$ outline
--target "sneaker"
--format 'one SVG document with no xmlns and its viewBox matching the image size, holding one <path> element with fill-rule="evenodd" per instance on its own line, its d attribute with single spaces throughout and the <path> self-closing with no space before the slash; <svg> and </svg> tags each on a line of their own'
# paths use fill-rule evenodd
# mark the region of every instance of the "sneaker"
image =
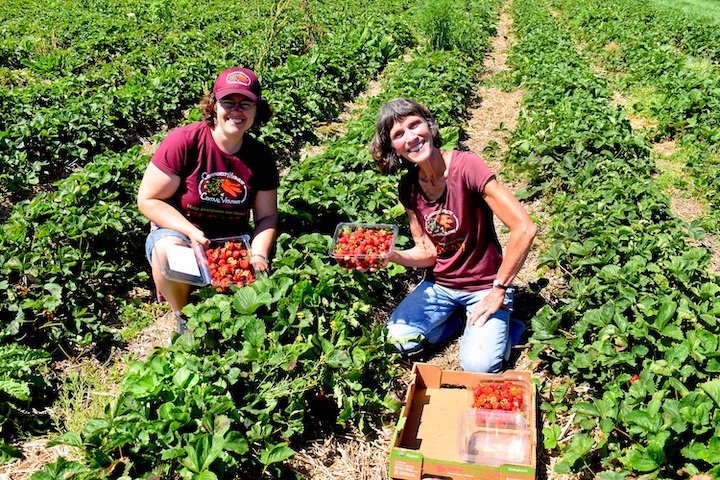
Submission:
<svg viewBox="0 0 720 480">
<path fill-rule="evenodd" d="M 179 313 L 175 313 L 176 323 L 176 331 L 181 335 L 189 332 L 189 330 L 187 326 L 187 317 L 181 313 L 177 312 Z"/>
</svg>

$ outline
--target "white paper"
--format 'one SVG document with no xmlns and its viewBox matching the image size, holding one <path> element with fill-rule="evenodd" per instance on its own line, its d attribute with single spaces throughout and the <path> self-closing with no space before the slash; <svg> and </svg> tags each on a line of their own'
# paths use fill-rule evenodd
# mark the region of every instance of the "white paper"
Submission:
<svg viewBox="0 0 720 480">
<path fill-rule="evenodd" d="M 169 269 L 181 273 L 193 276 L 199 277 L 201 276 L 196 257 L 192 248 L 181 245 L 174 244 L 166 246 L 166 252 Z"/>
</svg>

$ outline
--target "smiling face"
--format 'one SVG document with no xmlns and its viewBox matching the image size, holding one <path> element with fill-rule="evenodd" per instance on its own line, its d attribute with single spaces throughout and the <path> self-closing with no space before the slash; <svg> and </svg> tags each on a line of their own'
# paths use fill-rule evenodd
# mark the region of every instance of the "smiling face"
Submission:
<svg viewBox="0 0 720 480">
<path fill-rule="evenodd" d="M 242 94 L 235 94 L 228 95 L 217 101 L 215 105 L 216 118 L 217 120 L 216 126 L 228 137 L 241 136 L 252 127 L 257 111 L 257 105 Z"/>
<path fill-rule="evenodd" d="M 417 164 L 428 160 L 432 151 L 433 145 L 433 138 L 428 124 L 422 117 L 415 115 L 411 115 L 396 121 L 390 131 L 389 137 L 395 152 L 401 157 L 413 163 Z"/>
</svg>

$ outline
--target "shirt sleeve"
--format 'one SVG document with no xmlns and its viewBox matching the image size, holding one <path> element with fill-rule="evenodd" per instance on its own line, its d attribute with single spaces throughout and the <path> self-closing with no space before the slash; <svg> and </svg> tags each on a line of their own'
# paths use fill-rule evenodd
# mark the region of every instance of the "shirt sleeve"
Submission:
<svg viewBox="0 0 720 480">
<path fill-rule="evenodd" d="M 150 161 L 161 170 L 166 173 L 181 176 L 184 168 L 187 164 L 191 147 L 190 139 L 184 128 L 177 128 L 169 133 L 166 137 L 160 144 Z"/>
<path fill-rule="evenodd" d="M 470 190 L 480 192 L 482 192 L 488 183 L 495 178 L 495 175 L 483 159 L 473 152 L 462 152 L 462 156 L 463 176 Z"/>
</svg>

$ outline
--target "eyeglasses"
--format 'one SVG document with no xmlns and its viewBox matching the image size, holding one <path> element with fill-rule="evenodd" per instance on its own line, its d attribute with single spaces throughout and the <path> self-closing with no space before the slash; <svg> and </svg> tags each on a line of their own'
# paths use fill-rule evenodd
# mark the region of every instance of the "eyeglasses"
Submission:
<svg viewBox="0 0 720 480">
<path fill-rule="evenodd" d="M 237 102 L 230 100 L 226 100 L 224 99 L 219 101 L 219 102 L 223 109 L 227 111 L 231 111 L 238 108 L 244 111 L 250 111 L 255 107 L 255 103 L 251 101 L 245 100 Z"/>
</svg>

